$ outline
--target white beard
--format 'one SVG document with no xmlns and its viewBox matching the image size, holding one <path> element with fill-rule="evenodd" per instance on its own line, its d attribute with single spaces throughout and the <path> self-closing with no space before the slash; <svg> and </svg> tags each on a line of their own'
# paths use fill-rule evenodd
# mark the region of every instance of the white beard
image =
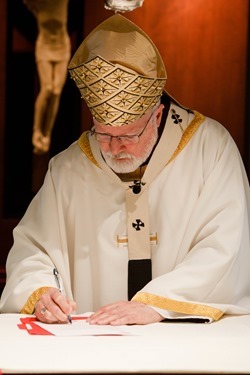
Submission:
<svg viewBox="0 0 250 375">
<path fill-rule="evenodd" d="M 106 162 L 112 170 L 117 173 L 129 173 L 134 171 L 147 160 L 151 153 L 157 141 L 158 137 L 158 129 L 156 125 L 154 125 L 154 132 L 149 141 L 149 142 L 143 151 L 141 156 L 136 158 L 132 155 L 128 153 L 121 153 L 116 155 L 112 155 L 110 152 L 106 152 L 108 153 L 102 151 L 102 154 Z M 123 159 L 126 158 L 126 160 L 121 160 L 119 159 Z"/>
</svg>

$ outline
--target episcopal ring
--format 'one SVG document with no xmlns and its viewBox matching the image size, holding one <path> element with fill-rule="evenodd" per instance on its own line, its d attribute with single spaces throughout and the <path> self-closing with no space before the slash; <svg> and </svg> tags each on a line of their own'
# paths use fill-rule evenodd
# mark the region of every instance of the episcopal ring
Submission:
<svg viewBox="0 0 250 375">
<path fill-rule="evenodd" d="M 46 311 L 46 307 L 43 307 L 40 312 L 41 312 L 42 315 L 44 315 Z"/>
</svg>

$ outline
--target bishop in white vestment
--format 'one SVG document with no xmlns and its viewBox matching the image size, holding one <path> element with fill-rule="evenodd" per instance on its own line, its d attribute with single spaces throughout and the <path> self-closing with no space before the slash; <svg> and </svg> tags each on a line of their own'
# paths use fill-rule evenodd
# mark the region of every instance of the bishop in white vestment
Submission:
<svg viewBox="0 0 250 375">
<path fill-rule="evenodd" d="M 14 242 L 7 261 L 7 282 L 1 298 L 0 307 L 1 312 L 20 312 L 32 314 L 39 298 L 50 288 L 58 286 L 53 269 L 58 270 L 60 281 L 65 295 L 76 302 L 77 313 L 96 311 L 101 307 L 122 300 L 137 301 L 149 306 L 165 319 L 185 319 L 209 322 L 216 321 L 225 314 L 233 315 L 250 313 L 250 251 L 249 236 L 250 202 L 249 185 L 239 151 L 228 131 L 219 123 L 195 111 L 184 108 L 173 99 L 164 89 L 166 77 L 162 61 L 156 48 L 142 30 L 120 15 L 115 15 L 96 28 L 80 47 L 69 66 L 70 74 L 75 81 L 88 105 L 95 120 L 106 125 L 107 134 L 95 132 L 95 128 L 83 133 L 80 138 L 67 149 L 51 159 L 43 186 L 33 200 L 14 232 Z M 124 127 L 149 113 L 160 102 L 164 108 L 159 129 L 160 133 L 150 157 L 134 171 L 129 173 L 117 173 L 107 164 L 100 146 L 100 140 L 112 136 L 110 129 Z M 157 66 L 153 74 L 152 66 L 135 67 L 140 61 L 132 56 L 127 65 L 112 57 L 112 51 L 105 47 L 106 33 L 113 41 L 112 45 L 116 54 L 115 41 L 119 40 L 119 48 L 125 44 L 120 42 L 124 32 L 127 39 L 128 30 L 136 35 L 135 41 L 149 43 L 150 51 L 145 47 L 145 54 L 153 54 L 152 64 Z M 149 56 L 143 57 L 148 62 Z"/>
</svg>

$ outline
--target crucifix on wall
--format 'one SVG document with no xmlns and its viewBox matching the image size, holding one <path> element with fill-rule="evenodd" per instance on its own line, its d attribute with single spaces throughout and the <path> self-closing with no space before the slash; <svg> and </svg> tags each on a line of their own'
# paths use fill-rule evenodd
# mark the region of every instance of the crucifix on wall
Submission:
<svg viewBox="0 0 250 375">
<path fill-rule="evenodd" d="M 34 154 L 43 154 L 49 151 L 51 140 L 51 135 L 56 118 L 58 112 L 61 94 L 67 77 L 67 68 L 71 53 L 71 46 L 70 39 L 67 28 L 68 8 L 68 0 L 22 0 L 28 9 L 33 13 L 37 21 L 38 33 L 35 48 L 35 55 L 37 70 L 39 78 L 40 89 L 35 102 L 33 128 L 32 141 Z"/>
</svg>

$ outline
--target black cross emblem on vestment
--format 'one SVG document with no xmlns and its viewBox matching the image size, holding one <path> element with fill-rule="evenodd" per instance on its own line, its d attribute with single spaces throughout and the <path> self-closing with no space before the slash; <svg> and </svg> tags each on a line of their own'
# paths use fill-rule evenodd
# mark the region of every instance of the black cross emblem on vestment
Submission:
<svg viewBox="0 0 250 375">
<path fill-rule="evenodd" d="M 137 231 L 141 230 L 140 226 L 141 227 L 144 227 L 145 226 L 143 222 L 139 219 L 136 219 L 136 223 L 132 223 L 132 225 L 136 230 Z"/>
<path fill-rule="evenodd" d="M 174 124 L 179 124 L 182 122 L 182 118 L 181 120 L 179 113 L 178 115 L 174 109 L 172 109 L 172 114 L 171 118 L 174 120 Z"/>
</svg>

